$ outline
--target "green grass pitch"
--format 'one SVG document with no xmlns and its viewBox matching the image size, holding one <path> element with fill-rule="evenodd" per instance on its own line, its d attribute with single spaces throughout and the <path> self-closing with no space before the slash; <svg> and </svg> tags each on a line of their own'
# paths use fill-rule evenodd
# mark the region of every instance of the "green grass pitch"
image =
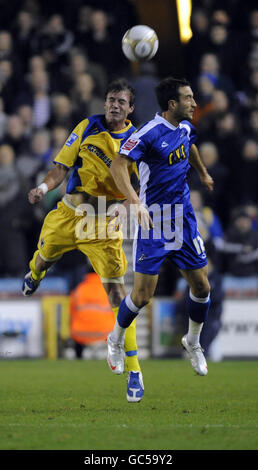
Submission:
<svg viewBox="0 0 258 470">
<path fill-rule="evenodd" d="M 141 403 L 126 403 L 126 375 L 118 376 L 111 373 L 105 361 L 65 360 L 50 361 L 44 360 L 0 361 L 0 449 L 28 449 L 44 450 L 48 449 L 119 450 L 206 450 L 220 450 L 227 449 L 251 450 L 258 449 L 258 382 L 257 361 L 226 361 L 219 363 L 209 363 L 209 374 L 205 377 L 196 376 L 188 360 L 142 360 L 145 388 L 145 396 Z"/>
</svg>

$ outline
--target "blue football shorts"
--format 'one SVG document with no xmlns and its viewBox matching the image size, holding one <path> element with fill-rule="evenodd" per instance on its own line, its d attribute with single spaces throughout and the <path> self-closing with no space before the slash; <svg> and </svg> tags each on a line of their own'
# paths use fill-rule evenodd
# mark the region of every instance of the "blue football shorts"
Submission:
<svg viewBox="0 0 258 470">
<path fill-rule="evenodd" d="M 192 270 L 199 269 L 207 265 L 207 261 L 204 243 L 198 230 L 197 223 L 193 209 L 191 207 L 183 216 L 183 225 L 181 234 L 178 238 L 179 242 L 175 243 L 167 238 L 164 234 L 163 228 L 158 231 L 154 228 L 144 232 L 139 225 L 135 234 L 133 246 L 133 268 L 135 272 L 152 275 L 159 274 L 160 268 L 165 258 L 169 258 L 179 269 L 188 270 Z M 174 220 L 170 220 L 171 232 L 175 231 L 175 225 Z"/>
</svg>

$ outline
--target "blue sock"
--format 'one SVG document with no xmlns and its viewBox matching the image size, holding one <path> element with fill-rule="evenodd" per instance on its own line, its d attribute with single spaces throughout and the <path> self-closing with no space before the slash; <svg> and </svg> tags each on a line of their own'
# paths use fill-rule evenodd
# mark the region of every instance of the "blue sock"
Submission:
<svg viewBox="0 0 258 470">
<path fill-rule="evenodd" d="M 140 309 L 134 305 L 131 299 L 130 295 L 127 295 L 120 304 L 118 313 L 117 317 L 117 321 L 119 325 L 123 328 L 127 328 L 138 314 Z"/>
<path fill-rule="evenodd" d="M 210 295 L 205 298 L 197 298 L 193 295 L 191 291 L 190 291 L 188 299 L 187 311 L 190 318 L 194 321 L 198 323 L 204 323 L 207 319 L 210 303 Z"/>
</svg>

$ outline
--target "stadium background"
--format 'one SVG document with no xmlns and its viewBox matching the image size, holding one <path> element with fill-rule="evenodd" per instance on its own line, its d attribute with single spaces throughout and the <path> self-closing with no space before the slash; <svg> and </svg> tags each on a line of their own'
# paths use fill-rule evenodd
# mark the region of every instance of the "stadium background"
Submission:
<svg viewBox="0 0 258 470">
<path fill-rule="evenodd" d="M 90 269 L 83 256 L 75 252 L 66 255 L 51 269 L 34 299 L 23 299 L 20 293 L 21 282 L 35 248 L 44 216 L 63 195 L 64 185 L 48 194 L 41 205 L 30 206 L 27 200 L 28 190 L 41 182 L 53 159 L 78 121 L 89 115 L 102 112 L 104 91 L 108 81 L 118 76 L 127 77 L 136 88 L 136 108 L 131 120 L 137 127 L 152 117 L 158 109 L 152 87 L 166 75 L 183 76 L 190 80 L 198 105 L 194 120 L 199 138 L 198 145 L 203 159 L 215 182 L 215 189 L 212 195 L 203 190 L 193 171 L 188 174 L 200 230 L 205 240 L 211 267 L 210 278 L 212 287 L 213 311 L 203 335 L 202 341 L 210 360 L 218 361 L 232 357 L 253 358 L 258 356 L 258 323 L 257 319 L 258 293 L 258 186 L 257 182 L 258 158 L 258 12 L 255 2 L 195 0 L 192 7 L 190 36 L 184 40 L 178 19 L 177 3 L 188 4 L 171 0 L 103 1 L 64 0 L 47 2 L 14 0 L 1 2 L 0 33 L 0 259 L 0 353 L 3 360 L 25 357 L 73 358 L 82 354 L 84 358 L 104 358 L 105 343 L 81 351 L 70 337 L 70 295 Z M 185 328 L 184 304 L 185 286 L 173 267 L 165 263 L 162 268 L 160 279 L 153 303 L 143 311 L 138 321 L 139 357 L 182 357 L 178 339 Z M 121 39 L 125 31 L 134 24 L 147 24 L 156 30 L 160 43 L 159 50 L 153 61 L 140 64 L 128 63 L 121 51 Z M 127 289 L 132 285 L 131 240 L 125 240 L 124 246 L 128 258 Z"/>
</svg>

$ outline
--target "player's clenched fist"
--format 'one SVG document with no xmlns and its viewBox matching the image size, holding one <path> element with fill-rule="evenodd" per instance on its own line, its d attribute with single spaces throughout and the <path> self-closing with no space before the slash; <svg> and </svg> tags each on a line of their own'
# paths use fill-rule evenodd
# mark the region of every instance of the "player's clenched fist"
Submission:
<svg viewBox="0 0 258 470">
<path fill-rule="evenodd" d="M 37 203 L 41 201 L 44 195 L 43 190 L 41 188 L 37 187 L 38 188 L 34 188 L 29 192 L 28 197 L 30 203 L 33 204 Z"/>
</svg>

